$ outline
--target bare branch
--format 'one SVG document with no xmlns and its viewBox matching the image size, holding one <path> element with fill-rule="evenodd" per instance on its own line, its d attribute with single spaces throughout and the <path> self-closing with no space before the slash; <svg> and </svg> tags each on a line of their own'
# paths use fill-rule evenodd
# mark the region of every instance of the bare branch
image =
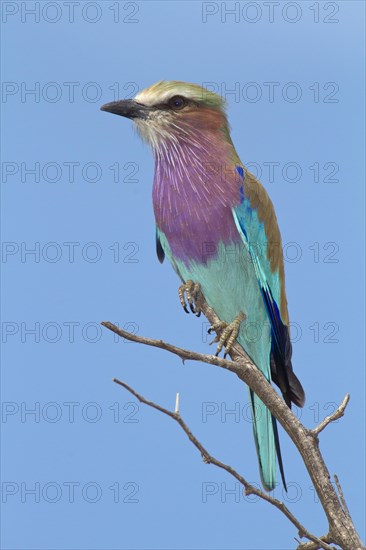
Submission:
<svg viewBox="0 0 366 550">
<path fill-rule="evenodd" d="M 326 542 L 312 534 L 305 528 L 289 510 L 284 503 L 272 497 L 268 494 L 258 489 L 250 483 L 234 469 L 230 466 L 220 461 L 211 455 L 193 434 L 190 429 L 177 411 L 173 412 L 153 402 L 148 400 L 138 393 L 131 387 L 119 379 L 113 378 L 113 381 L 124 388 L 137 398 L 142 403 L 163 413 L 176 421 L 187 435 L 189 439 L 200 452 L 203 460 L 207 464 L 212 464 L 226 471 L 235 478 L 243 485 L 246 495 L 253 494 L 271 504 L 281 511 L 293 524 L 298 529 L 300 537 L 305 537 L 314 543 L 317 548 L 322 548 L 325 550 L 333 550 Z"/>
<path fill-rule="evenodd" d="M 334 413 L 328 416 L 315 428 L 311 430 L 311 433 L 316 436 L 327 427 L 327 425 L 341 418 L 344 414 L 346 408 L 350 399 L 350 395 L 346 394 L 342 402 L 339 407 L 338 407 Z"/>
<path fill-rule="evenodd" d="M 140 336 L 128 332 L 109 322 L 102 322 L 101 324 L 122 338 L 138 343 L 162 349 L 170 352 L 184 360 L 192 360 L 212 364 L 229 370 L 237 374 L 238 370 L 237 366 L 234 362 L 211 355 L 195 352 L 178 347 L 164 341 Z"/>
<path fill-rule="evenodd" d="M 242 347 L 236 341 L 230 352 L 232 362 L 212 355 L 208 355 L 187 350 L 162 341 L 143 337 L 129 333 L 108 322 L 102 322 L 104 326 L 121 337 L 142 344 L 160 348 L 176 355 L 182 359 L 198 361 L 214 365 L 234 373 L 254 391 L 279 422 L 292 440 L 297 448 L 304 462 L 328 520 L 329 528 L 329 538 L 344 550 L 359 550 L 364 548 L 351 519 L 345 512 L 344 505 L 331 482 L 330 475 L 319 448 L 318 434 L 331 422 L 342 416 L 349 400 L 349 395 L 347 394 L 337 411 L 328 417 L 313 430 L 305 428 L 246 354 Z M 200 300 L 200 309 L 212 325 L 217 324 L 220 320 L 213 309 L 209 307 L 203 296 Z M 174 414 L 169 412 L 155 404 L 145 403 L 178 420 Z M 232 473 L 229 466 L 223 465 L 213 458 L 211 462 L 225 469 L 235 477 L 237 473 Z M 328 543 L 323 542 L 322 549 Z M 319 544 L 319 539 L 312 541 Z M 196 447 L 200 449 L 198 441 Z"/>
<path fill-rule="evenodd" d="M 317 550 L 322 547 L 320 546 L 319 546 L 318 542 L 309 542 L 305 543 L 300 543 L 298 547 L 297 546 L 297 550 Z M 333 541 L 330 535 L 328 534 L 326 535 L 321 537 L 318 539 L 324 543 L 332 543 Z M 333 548 L 335 547 L 330 547 Z"/>
<path fill-rule="evenodd" d="M 125 339 L 141 344 L 159 348 L 174 354 L 184 360 L 191 360 L 214 365 L 234 373 L 243 381 L 249 385 L 268 407 L 289 434 L 297 446 L 302 437 L 308 435 L 309 431 L 305 429 L 297 418 L 287 406 L 261 372 L 248 357 L 238 343 L 234 344 L 230 353 L 233 360 L 224 359 L 213 355 L 205 354 L 187 350 L 163 341 L 145 337 L 130 333 L 109 322 L 102 322 L 101 324 L 116 334 Z M 208 317 L 210 322 L 213 324 L 218 322 L 218 318 L 214 312 L 208 306 L 203 303 L 202 309 Z M 292 429 L 295 425 L 299 431 L 297 435 Z"/>
<path fill-rule="evenodd" d="M 340 498 L 343 509 L 345 514 L 347 515 L 348 519 L 351 519 L 350 513 L 346 502 L 344 496 L 343 491 L 340 484 L 338 477 L 335 473 L 334 475 L 334 478 L 337 488 Z"/>
</svg>

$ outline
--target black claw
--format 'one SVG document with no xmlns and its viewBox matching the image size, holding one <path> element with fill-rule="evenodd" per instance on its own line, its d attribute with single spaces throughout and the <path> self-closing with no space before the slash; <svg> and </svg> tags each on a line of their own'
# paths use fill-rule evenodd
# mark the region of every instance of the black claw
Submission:
<svg viewBox="0 0 366 550">
<path fill-rule="evenodd" d="M 216 352 L 215 355 L 217 358 L 219 356 L 219 352 Z"/>
<path fill-rule="evenodd" d="M 210 334 L 211 334 L 213 329 L 212 328 L 211 326 L 207 331 L 209 335 Z"/>
<path fill-rule="evenodd" d="M 229 353 L 225 352 L 223 358 L 226 359 L 226 358 L 228 354 Z"/>
<path fill-rule="evenodd" d="M 189 309 L 188 311 L 186 304 L 183 308 L 186 313 L 189 314 Z"/>
<path fill-rule="evenodd" d="M 196 312 L 196 316 L 199 317 L 201 316 L 201 311 L 197 312 L 199 313 Z"/>
<path fill-rule="evenodd" d="M 189 304 L 191 312 L 194 314 L 196 313 L 196 311 L 193 304 L 191 303 Z"/>
</svg>

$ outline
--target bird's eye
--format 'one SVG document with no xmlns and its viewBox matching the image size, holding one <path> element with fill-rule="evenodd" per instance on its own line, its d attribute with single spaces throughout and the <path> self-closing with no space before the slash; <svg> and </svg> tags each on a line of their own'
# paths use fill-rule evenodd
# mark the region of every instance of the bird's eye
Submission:
<svg viewBox="0 0 366 550">
<path fill-rule="evenodd" d="M 180 96 L 173 96 L 169 101 L 168 103 L 170 108 L 171 108 L 174 110 L 180 110 L 186 106 L 187 102 L 184 97 Z"/>
</svg>

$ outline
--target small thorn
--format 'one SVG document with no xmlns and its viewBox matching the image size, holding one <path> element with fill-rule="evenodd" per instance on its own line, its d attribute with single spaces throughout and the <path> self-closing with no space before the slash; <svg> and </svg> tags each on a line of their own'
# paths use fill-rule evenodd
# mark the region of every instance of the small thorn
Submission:
<svg viewBox="0 0 366 550">
<path fill-rule="evenodd" d="M 178 392 L 176 395 L 175 410 L 175 414 L 179 414 L 180 395 Z"/>
</svg>

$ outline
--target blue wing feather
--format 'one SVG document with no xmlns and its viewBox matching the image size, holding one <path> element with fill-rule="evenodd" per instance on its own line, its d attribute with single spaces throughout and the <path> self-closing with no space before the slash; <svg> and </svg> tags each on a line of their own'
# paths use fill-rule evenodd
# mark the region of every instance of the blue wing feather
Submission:
<svg viewBox="0 0 366 550">
<path fill-rule="evenodd" d="M 241 167 L 237 167 L 237 171 L 243 178 L 243 184 L 240 189 L 240 204 L 233 209 L 233 213 L 236 224 L 244 242 L 248 249 L 255 269 L 260 289 L 266 309 L 271 328 L 271 349 L 270 362 L 272 379 L 280 388 L 287 404 L 291 407 L 291 401 L 299 406 L 303 406 L 305 397 L 301 384 L 293 372 L 291 360 L 292 354 L 292 346 L 290 338 L 289 327 L 283 322 L 278 304 L 280 303 L 281 285 L 278 271 L 273 272 L 267 254 L 267 238 L 264 225 L 258 218 L 257 209 L 252 209 L 249 200 L 245 195 L 244 180 Z"/>
</svg>

